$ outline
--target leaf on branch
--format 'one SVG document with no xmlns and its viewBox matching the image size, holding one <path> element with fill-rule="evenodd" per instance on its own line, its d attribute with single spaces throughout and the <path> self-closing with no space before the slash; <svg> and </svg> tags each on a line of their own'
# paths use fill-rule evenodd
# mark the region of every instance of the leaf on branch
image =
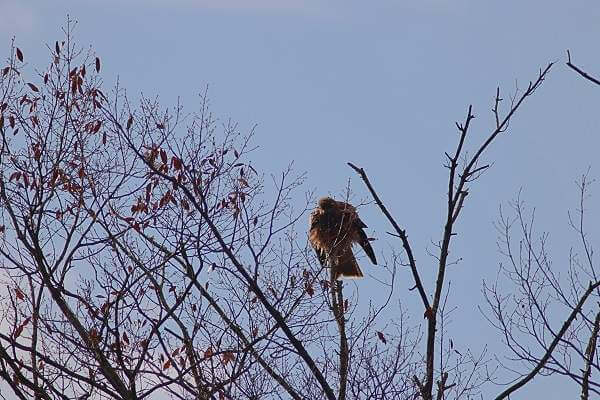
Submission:
<svg viewBox="0 0 600 400">
<path fill-rule="evenodd" d="M 97 57 L 96 56 L 95 63 L 96 72 L 99 73 L 100 69 L 100 59 Z"/>
<path fill-rule="evenodd" d="M 23 330 L 23 325 L 19 325 L 15 330 L 13 334 L 13 339 L 17 339 L 21 334 Z"/>
<path fill-rule="evenodd" d="M 32 83 L 27 83 L 27 84 L 30 88 L 31 90 L 35 92 L 39 92 L 39 89 Z"/>
<path fill-rule="evenodd" d="M 23 55 L 22 51 L 18 48 L 16 48 L 16 55 L 19 61 L 23 62 Z"/>
<path fill-rule="evenodd" d="M 15 294 L 18 300 L 24 300 L 25 297 L 23 292 L 19 289 L 21 288 L 16 288 L 15 290 Z"/>
<path fill-rule="evenodd" d="M 309 281 L 305 282 L 305 290 L 307 294 L 311 297 L 314 295 L 314 290 L 311 283 L 310 285 Z"/>
<path fill-rule="evenodd" d="M 6 76 L 8 73 L 10 69 L 10 67 L 5 67 L 4 69 L 3 67 L 2 74 L 4 76 Z"/>
<path fill-rule="evenodd" d="M 212 347 L 209 347 L 204 353 L 204 358 L 207 359 L 213 356 L 213 351 Z"/>
<path fill-rule="evenodd" d="M 56 41 L 55 44 L 55 50 L 57 55 L 61 54 L 60 53 L 60 49 L 58 41 Z"/>
<path fill-rule="evenodd" d="M 382 343 L 387 344 L 387 341 L 383 333 L 384 332 L 378 331 L 377 330 L 377 334 L 379 339 Z"/>
<path fill-rule="evenodd" d="M 175 169 L 176 170 L 180 170 L 182 167 L 182 163 L 180 159 L 178 157 L 174 156 L 172 158 L 172 165 Z"/>
<path fill-rule="evenodd" d="M 128 131 L 131 127 L 133 122 L 133 117 L 134 116 L 130 115 L 127 122 L 126 128 Z"/>
<path fill-rule="evenodd" d="M 188 201 L 184 199 L 182 199 L 181 202 L 182 207 L 185 211 L 189 211 L 190 209 Z"/>
<path fill-rule="evenodd" d="M 56 169 L 54 169 L 53 173 L 49 182 L 49 187 L 54 187 L 55 185 L 59 175 L 59 171 Z"/>
<path fill-rule="evenodd" d="M 163 366 L 163 370 L 166 370 L 171 367 L 171 361 L 170 359 L 166 361 Z"/>
<path fill-rule="evenodd" d="M 234 353 L 230 351 L 226 351 L 222 356 L 222 359 L 223 365 L 227 365 L 228 362 L 236 360 L 235 359 Z"/>
<path fill-rule="evenodd" d="M 13 337 L 15 339 L 19 337 L 23 331 L 24 327 L 30 322 L 31 318 L 32 317 L 27 317 L 15 330 Z"/>
</svg>

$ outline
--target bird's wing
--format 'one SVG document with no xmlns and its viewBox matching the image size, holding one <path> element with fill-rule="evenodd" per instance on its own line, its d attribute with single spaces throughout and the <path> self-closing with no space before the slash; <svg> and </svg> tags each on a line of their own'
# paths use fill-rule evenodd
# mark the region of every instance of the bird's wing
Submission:
<svg viewBox="0 0 600 400">
<path fill-rule="evenodd" d="M 318 209 L 312 212 L 309 218 L 310 227 L 309 230 L 309 240 L 318 258 L 321 265 L 325 267 L 327 263 L 327 257 L 326 253 L 322 247 L 319 238 L 319 229 L 321 229 L 320 223 L 321 225 L 322 210 Z"/>
<path fill-rule="evenodd" d="M 322 267 L 327 267 L 327 257 L 326 252 L 322 249 L 313 244 L 312 245 L 313 248 Z"/>
<path fill-rule="evenodd" d="M 367 225 L 356 215 L 355 223 L 357 227 L 361 229 L 363 228 L 367 228 Z"/>
<path fill-rule="evenodd" d="M 309 223 L 310 227 L 309 228 L 309 232 L 316 228 L 317 228 L 318 224 L 319 224 L 321 215 L 322 215 L 322 211 L 320 209 L 316 209 L 310 214 L 309 219 Z"/>
<path fill-rule="evenodd" d="M 357 235 L 357 241 L 374 265 L 378 265 L 377 264 L 375 253 L 365 232 L 363 228 L 367 227 L 361 219 L 357 217 L 354 223 L 354 227 L 356 231 Z"/>
<path fill-rule="evenodd" d="M 359 279 L 364 276 L 355 258 L 350 244 L 349 244 L 341 250 L 339 256 L 335 257 L 332 267 L 332 271 L 334 280 L 353 279 Z"/>
</svg>

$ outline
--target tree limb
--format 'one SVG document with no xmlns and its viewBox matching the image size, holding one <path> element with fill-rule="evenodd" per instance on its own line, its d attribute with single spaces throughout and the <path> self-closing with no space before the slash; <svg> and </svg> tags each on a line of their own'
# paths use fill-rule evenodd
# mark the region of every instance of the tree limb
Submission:
<svg viewBox="0 0 600 400">
<path fill-rule="evenodd" d="M 358 167 L 352 163 L 348 162 L 347 164 L 359 174 L 369 190 L 377 204 L 394 228 L 398 236 L 401 240 L 407 255 L 415 283 L 420 295 L 426 310 L 430 310 L 430 304 L 426 294 L 418 272 L 415 259 L 413 255 L 411 247 L 406 235 L 405 230 L 401 229 L 395 220 L 389 212 L 381 200 L 370 182 L 366 173 L 363 168 Z"/>
<path fill-rule="evenodd" d="M 560 330 L 555 337 L 546 351 L 544 355 L 533 369 L 524 377 L 498 395 L 494 400 L 499 400 L 507 398 L 534 378 L 543 368 L 552 355 L 554 350 L 563 337 L 566 332 L 569 328 L 576 317 L 581 311 L 585 302 L 589 296 L 596 288 L 600 287 L 600 280 L 594 283 L 590 282 L 589 286 L 569 316 L 569 317 L 563 324 Z"/>
</svg>

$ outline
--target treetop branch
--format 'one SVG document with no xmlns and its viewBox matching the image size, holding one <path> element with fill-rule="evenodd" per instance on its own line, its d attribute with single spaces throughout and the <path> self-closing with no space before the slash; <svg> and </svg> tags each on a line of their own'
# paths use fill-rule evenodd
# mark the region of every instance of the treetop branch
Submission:
<svg viewBox="0 0 600 400">
<path fill-rule="evenodd" d="M 385 206 L 376 192 L 363 168 L 358 167 L 349 161 L 347 164 L 354 170 L 357 172 L 369 190 L 377 204 L 394 228 L 398 236 L 401 240 L 407 255 L 415 283 L 415 285 L 418 290 L 423 303 L 426 309 L 426 311 L 430 309 L 430 304 L 421 281 L 411 247 L 406 234 L 405 230 L 400 228 L 400 227 Z"/>
<path fill-rule="evenodd" d="M 579 74 L 586 79 L 596 84 L 596 85 L 600 85 L 600 80 L 590 75 L 575 65 L 571 62 L 571 57 L 570 52 L 568 49 L 567 52 L 568 60 L 566 64 L 568 66 Z"/>
</svg>

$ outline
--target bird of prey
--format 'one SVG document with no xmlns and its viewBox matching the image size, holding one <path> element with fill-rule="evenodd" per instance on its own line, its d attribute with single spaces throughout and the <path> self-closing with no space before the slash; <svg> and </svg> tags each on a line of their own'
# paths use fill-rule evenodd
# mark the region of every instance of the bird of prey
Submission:
<svg viewBox="0 0 600 400">
<path fill-rule="evenodd" d="M 377 265 L 375 254 L 367 236 L 363 229 L 367 227 L 357 214 L 355 207 L 347 203 L 335 200 L 329 197 L 319 199 L 317 208 L 310 215 L 309 241 L 315 250 L 322 266 L 331 268 L 335 280 L 348 279 L 357 279 L 362 278 L 363 274 L 352 251 L 352 245 L 357 242 L 363 249 L 373 264 Z"/>
</svg>

